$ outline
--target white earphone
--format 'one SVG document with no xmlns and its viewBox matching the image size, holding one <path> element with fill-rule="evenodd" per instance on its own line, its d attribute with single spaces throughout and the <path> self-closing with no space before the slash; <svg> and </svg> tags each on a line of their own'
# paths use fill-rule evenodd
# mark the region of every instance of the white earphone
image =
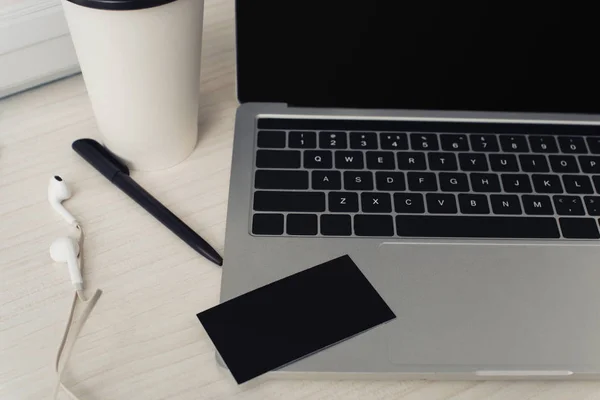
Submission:
<svg viewBox="0 0 600 400">
<path fill-rule="evenodd" d="M 61 177 L 55 174 L 50 180 L 48 188 L 48 200 L 54 210 L 58 213 L 71 225 L 76 223 L 76 220 L 73 216 L 62 204 L 63 201 L 69 199 L 71 196 L 71 191 Z"/>
</svg>

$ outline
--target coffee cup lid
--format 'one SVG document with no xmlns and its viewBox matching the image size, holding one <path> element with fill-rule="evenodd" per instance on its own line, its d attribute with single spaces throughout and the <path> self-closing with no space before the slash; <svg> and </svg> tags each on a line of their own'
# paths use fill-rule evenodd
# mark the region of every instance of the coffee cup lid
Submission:
<svg viewBox="0 0 600 400">
<path fill-rule="evenodd" d="M 108 10 L 135 10 L 149 8 L 158 6 L 172 2 L 177 0 L 66 0 L 72 3 L 85 7 Z"/>
</svg>

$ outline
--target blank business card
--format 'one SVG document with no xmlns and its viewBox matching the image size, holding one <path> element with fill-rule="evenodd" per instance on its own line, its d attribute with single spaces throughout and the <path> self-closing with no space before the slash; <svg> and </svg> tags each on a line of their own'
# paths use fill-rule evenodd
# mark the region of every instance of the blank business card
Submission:
<svg viewBox="0 0 600 400">
<path fill-rule="evenodd" d="M 395 318 L 394 314 L 349 256 L 345 255 L 259 288 L 223 303 L 198 314 L 199 319 L 238 384 L 243 383 L 267 372 L 281 367 Z"/>
</svg>

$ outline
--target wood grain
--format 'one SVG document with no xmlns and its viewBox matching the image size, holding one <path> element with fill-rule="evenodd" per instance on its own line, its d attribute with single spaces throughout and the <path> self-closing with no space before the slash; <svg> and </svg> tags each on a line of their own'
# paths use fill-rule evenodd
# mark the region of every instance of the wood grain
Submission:
<svg viewBox="0 0 600 400">
<path fill-rule="evenodd" d="M 65 267 L 51 264 L 47 248 L 54 238 L 71 233 L 46 202 L 47 180 L 57 172 L 70 182 L 76 194 L 66 204 L 87 230 L 85 278 L 89 290 L 99 287 L 105 291 L 76 348 L 66 376 L 67 382 L 82 399 L 144 399 L 361 399 L 600 399 L 600 382 L 476 382 L 275 380 L 239 387 L 217 366 L 212 345 L 196 319 L 195 314 L 218 303 L 220 270 L 193 252 L 78 158 L 69 146 L 74 139 L 99 136 L 81 76 L 77 76 L 0 101 L 0 400 L 49 399 L 54 381 L 52 363 L 72 292 Z M 234 1 L 211 0 L 206 2 L 201 93 L 200 143 L 187 161 L 166 171 L 133 174 L 136 179 L 222 252 L 235 107 Z"/>
</svg>

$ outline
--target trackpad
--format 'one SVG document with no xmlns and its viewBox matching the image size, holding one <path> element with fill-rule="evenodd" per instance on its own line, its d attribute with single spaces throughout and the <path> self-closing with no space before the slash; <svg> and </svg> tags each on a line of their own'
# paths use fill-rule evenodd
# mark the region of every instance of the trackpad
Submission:
<svg viewBox="0 0 600 400">
<path fill-rule="evenodd" d="M 551 368 L 600 365 L 600 246 L 534 245 L 516 245 L 396 244 L 381 245 L 380 251 L 388 276 L 380 283 L 382 293 L 397 316 L 387 342 L 391 361 L 396 364 L 427 365 L 460 365 L 477 369 L 506 367 Z"/>
</svg>

